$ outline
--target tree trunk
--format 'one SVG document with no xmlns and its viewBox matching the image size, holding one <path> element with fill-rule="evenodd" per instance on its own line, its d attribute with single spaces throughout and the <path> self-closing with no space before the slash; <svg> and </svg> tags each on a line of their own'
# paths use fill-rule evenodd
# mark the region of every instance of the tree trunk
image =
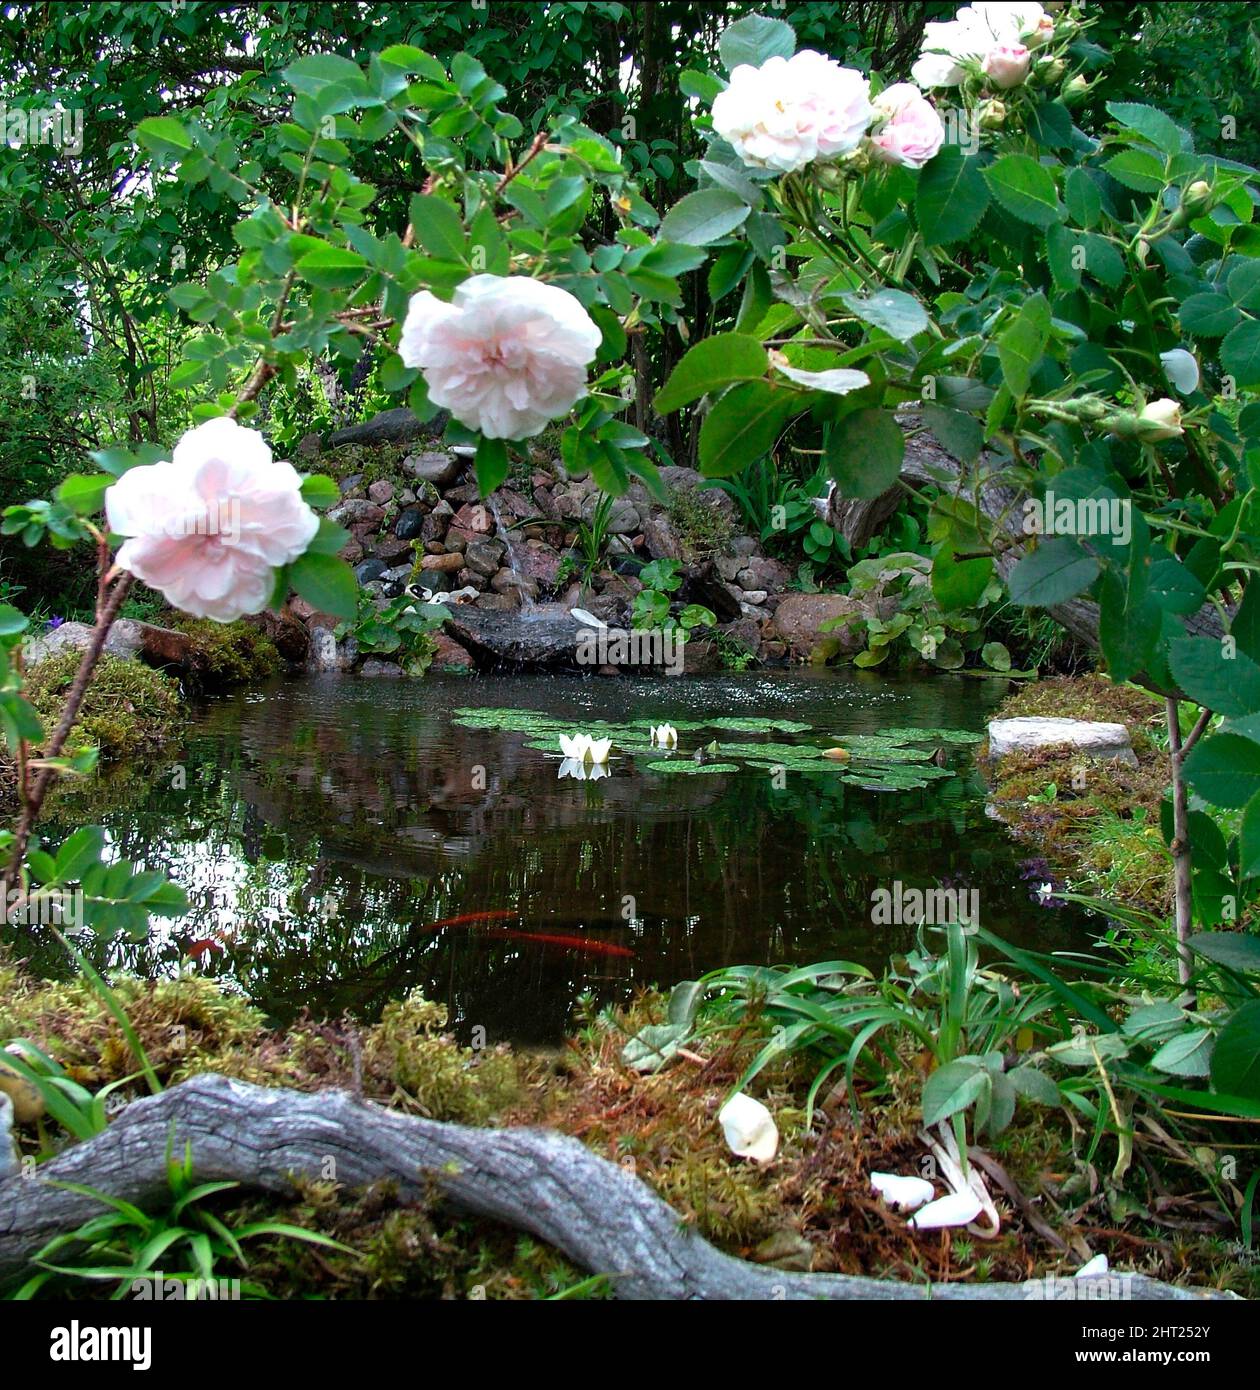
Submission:
<svg viewBox="0 0 1260 1390">
<path fill-rule="evenodd" d="M 543 1239 L 585 1270 L 610 1276 L 615 1295 L 628 1299 L 876 1299 L 1023 1300 L 1030 1296 L 1025 1284 L 906 1284 L 839 1275 L 794 1273 L 747 1263 L 721 1253 L 683 1223 L 677 1213 L 633 1176 L 566 1135 L 529 1128 L 482 1130 L 402 1115 L 332 1090 L 313 1094 L 259 1087 L 208 1073 L 130 1105 L 102 1135 L 67 1150 L 31 1176 L 0 1181 L 0 1278 L 20 1273 L 47 1241 L 101 1213 L 100 1201 L 52 1183 L 75 1182 L 155 1211 L 170 1202 L 166 1157 L 190 1146 L 197 1182 L 227 1180 L 277 1195 L 291 1194 L 294 1175 L 329 1176 L 350 1189 L 389 1178 L 405 1197 L 420 1197 L 436 1186 L 452 1204 Z M 1194 1301 L 1223 1295 L 1172 1286 L 1138 1275 L 1127 1276 L 1127 1297 Z"/>
</svg>

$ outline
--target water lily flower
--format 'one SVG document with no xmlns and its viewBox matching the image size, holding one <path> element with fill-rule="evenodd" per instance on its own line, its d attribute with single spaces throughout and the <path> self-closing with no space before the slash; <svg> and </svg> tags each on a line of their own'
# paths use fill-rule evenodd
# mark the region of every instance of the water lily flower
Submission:
<svg viewBox="0 0 1260 1390">
<path fill-rule="evenodd" d="M 677 744 L 677 730 L 669 724 L 651 727 L 651 742 L 653 746 L 665 748 L 674 748 Z"/>
<path fill-rule="evenodd" d="M 970 1225 L 980 1214 L 984 1205 L 970 1189 L 950 1193 L 929 1203 L 918 1210 L 908 1223 L 916 1229 L 927 1230 Z"/>
<path fill-rule="evenodd" d="M 887 1204 L 900 1210 L 910 1212 L 917 1210 L 933 1200 L 935 1193 L 933 1185 L 925 1179 L 917 1176 L 872 1172 L 870 1176 L 872 1187 Z"/>
<path fill-rule="evenodd" d="M 610 775 L 606 764 L 598 763 L 593 763 L 589 765 L 580 759 L 566 757 L 561 761 L 558 774 L 558 780 L 569 778 L 577 780 L 598 780 Z"/>
<path fill-rule="evenodd" d="M 559 739 L 564 758 L 576 760 L 581 763 L 590 762 L 596 764 L 606 763 L 611 747 L 611 738 L 594 739 L 588 734 L 581 732 L 571 736 L 560 735 Z"/>
<path fill-rule="evenodd" d="M 740 1091 L 730 1098 L 719 1112 L 718 1119 L 728 1146 L 736 1155 L 753 1159 L 759 1162 L 767 1162 L 775 1156 L 779 1142 L 779 1134 L 773 1117 L 765 1105 Z"/>
<path fill-rule="evenodd" d="M 1160 354 L 1160 359 L 1169 382 L 1183 395 L 1189 395 L 1199 388 L 1200 376 L 1199 366 L 1194 354 L 1183 348 L 1176 348 Z"/>
</svg>

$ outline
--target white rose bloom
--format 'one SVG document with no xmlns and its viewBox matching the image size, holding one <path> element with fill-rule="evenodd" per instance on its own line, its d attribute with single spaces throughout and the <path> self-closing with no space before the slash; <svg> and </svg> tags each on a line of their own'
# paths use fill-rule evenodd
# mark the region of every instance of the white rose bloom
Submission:
<svg viewBox="0 0 1260 1390">
<path fill-rule="evenodd" d="M 912 68 L 912 78 L 922 87 L 956 86 L 962 82 L 969 64 L 978 64 L 995 85 L 1004 88 L 1017 85 L 1026 77 L 1030 57 L 1028 50 L 1042 45 L 1053 37 L 1053 21 L 1039 3 L 978 3 L 961 8 L 952 21 L 926 23 L 921 55 Z"/>
<path fill-rule="evenodd" d="M 412 296 L 399 344 L 399 356 L 407 366 L 421 369 L 432 402 L 487 438 L 518 440 L 538 434 L 551 420 L 563 417 L 586 392 L 586 366 L 593 360 L 601 340 L 600 331 L 579 301 L 565 290 L 525 276 L 504 277 L 481 273 L 461 283 L 449 305 L 425 290 Z"/>
<path fill-rule="evenodd" d="M 716 132 L 731 144 L 746 165 L 784 172 L 797 171 L 815 160 L 846 154 L 857 148 L 874 114 L 869 99 L 869 81 L 860 73 L 811 50 L 802 50 L 791 58 L 773 57 L 759 67 L 739 64 L 732 72 L 729 86 L 714 100 L 712 116 Z"/>
</svg>

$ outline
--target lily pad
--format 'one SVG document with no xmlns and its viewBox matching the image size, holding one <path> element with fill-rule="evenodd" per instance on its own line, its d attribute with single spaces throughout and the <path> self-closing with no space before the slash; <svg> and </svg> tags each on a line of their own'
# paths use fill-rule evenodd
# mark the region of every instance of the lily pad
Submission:
<svg viewBox="0 0 1260 1390">
<path fill-rule="evenodd" d="M 647 764 L 648 770 L 660 773 L 677 774 L 700 774 L 737 772 L 741 769 L 737 764 L 722 762 L 698 763 L 690 759 L 680 759 L 675 761 L 657 761 Z"/>
</svg>

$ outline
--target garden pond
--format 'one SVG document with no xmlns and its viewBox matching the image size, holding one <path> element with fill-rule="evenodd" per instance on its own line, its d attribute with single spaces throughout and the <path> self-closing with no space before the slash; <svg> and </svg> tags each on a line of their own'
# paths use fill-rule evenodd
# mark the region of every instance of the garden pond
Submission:
<svg viewBox="0 0 1260 1390">
<path fill-rule="evenodd" d="M 167 873 L 188 890 L 193 910 L 178 922 L 156 921 L 145 944 L 111 946 L 101 962 L 150 975 L 175 973 L 188 953 L 204 972 L 233 981 L 278 1022 L 299 1014 L 375 1016 L 384 1003 L 415 988 L 446 1006 L 459 1035 L 532 1046 L 559 1043 L 584 993 L 600 1004 L 626 1001 L 640 986 L 673 984 L 723 965 L 855 960 L 878 970 L 914 944 L 915 926 L 879 920 L 874 894 L 945 886 L 976 893 L 981 924 L 1009 941 L 1042 950 L 1083 948 L 1090 938 L 1075 909 L 1040 905 L 1036 892 L 1045 872 L 988 815 L 973 752 L 1007 683 L 950 676 L 905 681 L 853 671 L 818 671 L 677 679 L 583 679 L 544 675 L 467 676 L 433 673 L 421 682 L 343 677 L 284 679 L 199 706 L 180 762 L 158 770 L 141 795 L 97 811 L 122 856 Z M 558 736 L 580 729 L 612 737 L 607 769 L 562 763 Z M 679 732 L 676 750 L 653 748 L 649 728 L 666 720 Z M 69 827 L 47 824 L 52 841 Z"/>
</svg>

